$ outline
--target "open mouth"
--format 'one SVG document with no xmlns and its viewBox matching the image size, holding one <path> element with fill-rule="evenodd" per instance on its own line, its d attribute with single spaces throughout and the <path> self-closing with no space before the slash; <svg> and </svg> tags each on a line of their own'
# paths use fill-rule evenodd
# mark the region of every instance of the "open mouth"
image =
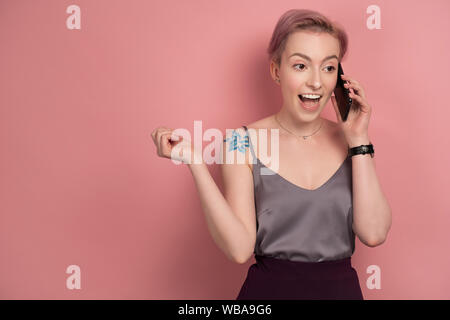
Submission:
<svg viewBox="0 0 450 320">
<path fill-rule="evenodd" d="M 307 97 L 300 94 L 301 95 L 298 95 L 300 99 L 304 102 L 313 102 L 314 104 L 318 102 L 321 98 L 322 96 L 319 95 L 317 98 L 314 98 L 310 96 Z"/>
<path fill-rule="evenodd" d="M 315 95 L 317 96 L 311 95 L 304 95 L 300 94 L 298 96 L 302 102 L 303 102 L 306 107 L 314 107 L 319 102 L 322 97 L 321 95 Z"/>
</svg>

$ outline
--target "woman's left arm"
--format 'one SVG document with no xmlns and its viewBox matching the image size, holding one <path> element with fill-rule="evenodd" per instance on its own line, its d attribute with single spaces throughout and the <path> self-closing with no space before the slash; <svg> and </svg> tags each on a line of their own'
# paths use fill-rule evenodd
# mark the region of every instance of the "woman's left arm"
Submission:
<svg viewBox="0 0 450 320">
<path fill-rule="evenodd" d="M 387 200 L 382 191 L 376 174 L 375 161 L 368 153 L 352 156 L 353 211 L 353 231 L 364 244 L 371 247 L 377 246 L 381 244 L 385 241 L 392 222 L 392 218 L 391 209 Z M 342 75 L 343 80 L 347 80 L 346 88 L 350 89 L 350 96 L 353 100 L 356 106 L 351 108 L 347 120 L 343 122 L 334 96 L 331 98 L 337 117 L 339 125 L 347 141 L 349 148 L 370 144 L 368 132 L 368 126 L 372 108 L 367 102 L 364 90 L 360 83 L 347 75 Z"/>
</svg>

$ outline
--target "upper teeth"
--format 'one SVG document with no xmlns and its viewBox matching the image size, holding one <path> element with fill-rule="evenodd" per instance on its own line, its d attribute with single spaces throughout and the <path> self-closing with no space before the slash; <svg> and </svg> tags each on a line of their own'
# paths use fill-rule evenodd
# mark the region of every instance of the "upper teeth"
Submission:
<svg viewBox="0 0 450 320">
<path fill-rule="evenodd" d="M 316 99 L 322 97 L 319 95 L 305 94 L 301 96 L 304 97 L 311 99 Z"/>
</svg>

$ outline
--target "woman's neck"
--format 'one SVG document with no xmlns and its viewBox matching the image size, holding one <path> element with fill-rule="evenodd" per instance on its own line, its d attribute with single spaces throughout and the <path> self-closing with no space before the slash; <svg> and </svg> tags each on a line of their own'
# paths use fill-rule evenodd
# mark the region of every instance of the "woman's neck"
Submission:
<svg viewBox="0 0 450 320">
<path fill-rule="evenodd" d="M 287 129 L 290 133 L 294 134 L 299 137 L 306 136 L 311 136 L 306 139 L 308 139 L 319 135 L 324 128 L 325 120 L 319 116 L 315 119 L 311 121 L 304 122 L 299 119 L 295 119 L 283 109 L 278 112 L 278 113 L 274 115 L 276 120 L 282 125 L 281 130 L 285 131 Z"/>
</svg>

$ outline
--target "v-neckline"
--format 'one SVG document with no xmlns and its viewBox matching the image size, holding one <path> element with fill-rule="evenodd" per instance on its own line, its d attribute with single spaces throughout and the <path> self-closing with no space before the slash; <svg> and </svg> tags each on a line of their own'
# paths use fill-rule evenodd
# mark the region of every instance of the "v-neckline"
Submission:
<svg viewBox="0 0 450 320">
<path fill-rule="evenodd" d="M 309 192 L 313 192 L 318 191 L 322 189 L 330 183 L 334 179 L 344 166 L 344 164 L 351 158 L 347 156 L 344 160 L 339 167 L 327 181 L 317 188 L 315 189 L 307 189 L 297 185 L 280 175 L 268 167 L 263 163 L 256 157 L 257 162 L 259 163 L 270 171 L 274 173 L 274 175 L 279 177 L 281 180 L 298 189 L 304 191 Z"/>
</svg>

